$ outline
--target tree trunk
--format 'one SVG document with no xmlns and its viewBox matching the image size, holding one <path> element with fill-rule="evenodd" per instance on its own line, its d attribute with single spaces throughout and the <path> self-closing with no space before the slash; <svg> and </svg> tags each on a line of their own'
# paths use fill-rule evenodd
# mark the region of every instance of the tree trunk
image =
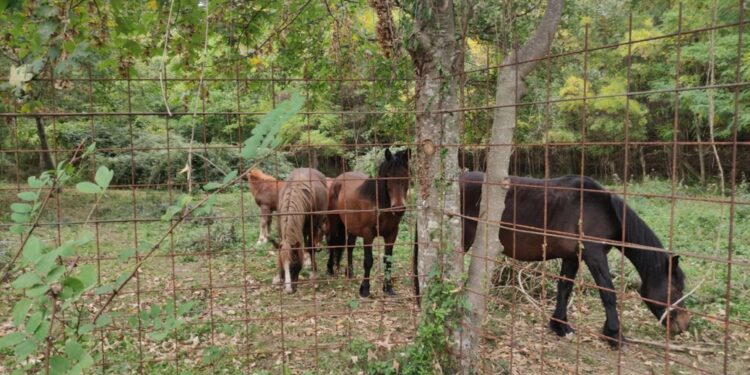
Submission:
<svg viewBox="0 0 750 375">
<path fill-rule="evenodd" d="M 38 136 L 40 141 L 41 166 L 43 170 L 51 170 L 55 169 L 55 164 L 53 160 L 52 155 L 50 151 L 47 139 L 43 118 L 39 116 L 35 117 Z"/>
<path fill-rule="evenodd" d="M 487 170 L 483 187 L 480 211 L 480 223 L 477 228 L 474 255 L 470 264 L 466 294 L 469 305 L 464 323 L 473 328 L 466 330 L 462 344 L 463 357 L 462 366 L 464 372 L 469 372 L 477 356 L 478 333 L 486 316 L 486 297 L 496 258 L 503 249 L 498 236 L 498 224 L 501 220 L 508 183 L 508 171 L 511 154 L 516 115 L 516 104 L 519 98 L 525 94 L 525 87 L 522 80 L 533 68 L 539 59 L 547 54 L 561 17 L 563 6 L 563 0 L 548 0 L 545 13 L 536 30 L 523 46 L 504 59 L 496 84 L 496 102 L 490 144 L 497 145 L 487 149 Z"/>
<path fill-rule="evenodd" d="M 442 280 L 460 283 L 463 267 L 463 252 L 454 245 L 459 243 L 459 233 L 454 228 L 460 228 L 460 218 L 454 214 L 459 212 L 457 181 L 459 176 L 458 155 L 460 116 L 455 110 L 459 104 L 459 87 L 464 65 L 464 44 L 460 34 L 456 32 L 453 0 L 418 0 L 415 9 L 413 42 L 410 53 L 416 69 L 416 166 L 418 219 L 417 226 L 419 249 L 417 264 L 420 291 L 429 288 L 427 276 L 436 271 L 440 271 Z M 460 16 L 470 17 L 470 6 L 464 3 Z M 460 329 L 455 331 L 452 350 L 458 349 L 457 340 L 461 335 Z"/>
</svg>

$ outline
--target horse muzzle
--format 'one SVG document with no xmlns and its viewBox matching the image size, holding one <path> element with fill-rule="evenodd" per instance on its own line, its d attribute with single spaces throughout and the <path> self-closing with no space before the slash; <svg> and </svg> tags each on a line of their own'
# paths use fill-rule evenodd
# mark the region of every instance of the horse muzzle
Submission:
<svg viewBox="0 0 750 375">
<path fill-rule="evenodd" d="M 688 330 L 691 319 L 691 315 L 686 311 L 682 311 L 674 310 L 670 313 L 669 330 L 670 334 L 674 335 L 679 334 Z M 666 326 L 666 320 L 662 323 Z"/>
</svg>

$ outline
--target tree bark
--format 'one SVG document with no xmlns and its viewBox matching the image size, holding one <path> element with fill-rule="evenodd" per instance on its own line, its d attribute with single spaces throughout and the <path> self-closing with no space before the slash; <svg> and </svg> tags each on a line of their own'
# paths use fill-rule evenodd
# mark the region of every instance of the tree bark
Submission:
<svg viewBox="0 0 750 375">
<path fill-rule="evenodd" d="M 42 117 L 35 117 L 38 136 L 40 141 L 41 167 L 45 170 L 51 170 L 55 169 L 55 164 L 52 157 L 48 144 L 44 122 Z"/>
<path fill-rule="evenodd" d="M 452 245 L 458 242 L 454 228 L 460 225 L 458 216 L 444 218 L 444 212 L 458 212 L 458 189 L 449 188 L 458 177 L 458 150 L 456 146 L 459 142 L 458 125 L 459 117 L 454 111 L 458 106 L 458 86 L 463 67 L 462 43 L 458 40 L 454 19 L 454 6 L 452 0 L 418 0 L 414 17 L 415 30 L 413 48 L 409 51 L 415 64 L 416 72 L 416 174 L 418 189 L 417 203 L 419 212 L 418 231 L 420 250 L 418 265 L 420 289 L 426 288 L 426 276 L 443 263 L 441 257 L 446 252 L 443 245 Z"/>
<path fill-rule="evenodd" d="M 466 291 L 469 308 L 465 317 L 465 324 L 474 328 L 464 331 L 462 366 L 465 373 L 471 372 L 472 362 L 476 361 L 480 328 L 486 316 L 486 296 L 496 258 L 503 249 L 498 236 L 498 224 L 501 220 L 506 195 L 509 164 L 512 151 L 512 146 L 516 115 L 516 104 L 519 98 L 525 94 L 525 87 L 522 80 L 533 68 L 538 60 L 547 54 L 560 20 L 563 7 L 563 0 L 548 0 L 544 16 L 531 37 L 518 49 L 505 58 L 499 71 L 496 86 L 496 106 L 491 134 L 490 146 L 487 151 L 487 170 L 483 187 L 480 211 L 480 221 L 477 230 L 472 259 L 469 270 L 467 290 Z"/>
<path fill-rule="evenodd" d="M 453 0 L 418 0 L 415 7 L 414 22 L 414 31 L 410 53 L 416 69 L 416 161 L 414 169 L 418 185 L 417 198 L 418 213 L 417 228 L 419 247 L 417 263 L 419 289 L 423 291 L 429 288 L 427 276 L 437 271 L 443 281 L 460 283 L 463 270 L 463 252 L 454 245 L 460 243 L 458 233 L 454 228 L 460 228 L 460 218 L 450 213 L 458 213 L 460 209 L 456 182 L 459 176 L 458 155 L 459 134 L 461 115 L 455 111 L 459 106 L 460 82 L 464 66 L 464 48 L 463 35 L 456 30 L 456 17 Z M 461 334 L 460 322 L 456 322 L 450 349 L 454 354 L 458 352 Z M 471 1 L 464 1 L 457 9 L 461 11 L 459 17 L 470 18 Z"/>
</svg>

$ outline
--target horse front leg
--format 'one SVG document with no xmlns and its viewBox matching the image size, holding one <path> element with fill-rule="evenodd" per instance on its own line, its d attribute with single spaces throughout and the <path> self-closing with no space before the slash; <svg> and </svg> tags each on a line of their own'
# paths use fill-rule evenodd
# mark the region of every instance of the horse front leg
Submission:
<svg viewBox="0 0 750 375">
<path fill-rule="evenodd" d="M 256 243 L 256 247 L 262 245 L 268 242 L 268 237 L 270 234 L 270 230 L 272 219 L 271 211 L 269 207 L 264 205 L 265 206 L 261 206 L 260 230 L 259 237 Z"/>
<path fill-rule="evenodd" d="M 398 230 L 397 229 L 384 236 L 385 247 L 384 262 L 384 279 L 383 290 L 385 295 L 390 296 L 395 296 L 396 294 L 393 289 L 392 282 L 392 266 L 393 250 L 394 244 L 398 234 Z"/>
<path fill-rule="evenodd" d="M 373 240 L 373 236 L 368 236 L 363 238 L 364 260 L 364 277 L 360 287 L 359 293 L 361 298 L 366 298 L 370 296 L 370 273 L 373 263 L 372 244 Z"/>
<path fill-rule="evenodd" d="M 567 310 L 569 299 L 579 267 L 577 258 L 563 259 L 558 282 L 557 288 L 556 305 L 555 310 L 549 324 L 550 329 L 559 336 L 563 337 L 575 331 L 568 325 Z"/>
<path fill-rule="evenodd" d="M 599 289 L 600 296 L 605 310 L 606 318 L 602 332 L 609 345 L 613 348 L 617 348 L 621 347 L 624 340 L 620 331 L 620 324 L 616 307 L 616 296 L 610 273 L 605 251 L 601 245 L 585 246 L 583 254 L 583 259 L 590 271 Z"/>
</svg>

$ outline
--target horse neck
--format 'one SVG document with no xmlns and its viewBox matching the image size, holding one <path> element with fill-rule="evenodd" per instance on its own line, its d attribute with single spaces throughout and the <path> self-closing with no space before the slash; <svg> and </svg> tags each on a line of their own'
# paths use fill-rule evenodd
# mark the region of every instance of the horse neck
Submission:
<svg viewBox="0 0 750 375">
<path fill-rule="evenodd" d="M 638 249 L 632 248 L 626 248 L 624 254 L 634 266 L 644 284 L 653 281 L 657 281 L 666 277 L 666 272 L 662 271 L 668 267 L 669 258 L 663 251 Z"/>
<path fill-rule="evenodd" d="M 377 200 L 377 204 L 379 208 L 390 208 L 390 197 L 388 191 L 388 180 L 382 180 L 378 178 L 375 182 L 376 186 L 376 196 L 372 198 Z"/>
</svg>

